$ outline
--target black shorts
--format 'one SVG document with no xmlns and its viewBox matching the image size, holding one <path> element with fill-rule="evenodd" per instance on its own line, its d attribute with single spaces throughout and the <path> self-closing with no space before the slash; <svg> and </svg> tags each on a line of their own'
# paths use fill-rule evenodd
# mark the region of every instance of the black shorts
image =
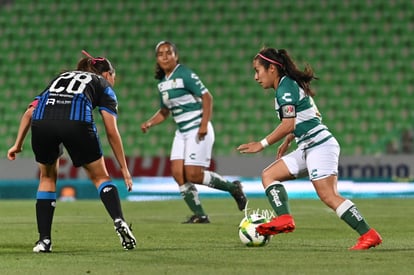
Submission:
<svg viewBox="0 0 414 275">
<path fill-rule="evenodd" d="M 102 157 L 102 151 L 101 146 L 95 125 L 91 123 L 77 121 L 59 120 L 32 120 L 31 128 L 32 134 L 32 149 L 35 155 L 36 161 L 43 164 L 51 164 L 55 162 L 61 154 L 61 144 L 65 147 L 75 167 L 78 167 L 92 162 Z"/>
</svg>

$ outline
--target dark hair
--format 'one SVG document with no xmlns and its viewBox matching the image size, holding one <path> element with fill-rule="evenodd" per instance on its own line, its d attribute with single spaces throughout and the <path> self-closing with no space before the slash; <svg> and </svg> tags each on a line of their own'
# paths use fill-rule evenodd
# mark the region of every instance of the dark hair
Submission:
<svg viewBox="0 0 414 275">
<path fill-rule="evenodd" d="M 104 72 L 107 72 L 114 73 L 114 69 L 112 65 L 108 59 L 104 58 L 100 58 L 97 61 L 98 57 L 94 60 L 88 57 L 85 57 L 80 60 L 77 65 L 77 70 L 95 73 L 100 75 Z"/>
<path fill-rule="evenodd" d="M 156 45 L 155 50 L 155 55 L 157 55 L 159 47 L 166 44 L 171 46 L 175 54 L 178 55 L 178 53 L 177 48 L 175 44 L 169 41 L 161 41 Z M 160 64 L 156 63 L 155 70 L 155 79 L 161 80 L 165 75 L 165 73 L 159 65 Z M 177 60 L 177 63 L 179 63 L 179 60 Z"/>
<path fill-rule="evenodd" d="M 275 65 L 278 71 L 280 77 L 285 76 L 285 75 L 291 78 L 297 82 L 299 86 L 303 89 L 307 95 L 313 96 L 316 94 L 312 89 L 310 84 L 312 80 L 317 79 L 314 74 L 313 69 L 307 63 L 303 71 L 299 70 L 297 66 L 291 58 L 288 53 L 285 49 L 277 49 L 265 47 L 261 49 L 254 59 L 259 61 L 267 70 L 271 64 Z"/>
<path fill-rule="evenodd" d="M 77 70 L 89 72 L 92 72 L 100 75 L 104 72 L 110 72 L 111 74 L 115 72 L 115 71 L 111 63 L 107 58 L 101 57 L 94 57 L 84 50 L 82 52 L 86 57 L 81 59 L 78 63 L 77 66 Z"/>
</svg>

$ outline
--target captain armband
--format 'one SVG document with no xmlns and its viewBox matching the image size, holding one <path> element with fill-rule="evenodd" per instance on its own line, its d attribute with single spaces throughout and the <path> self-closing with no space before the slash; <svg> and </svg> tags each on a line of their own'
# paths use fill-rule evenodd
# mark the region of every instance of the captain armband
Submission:
<svg viewBox="0 0 414 275">
<path fill-rule="evenodd" d="M 279 108 L 279 117 L 280 119 L 287 118 L 295 118 L 296 116 L 296 109 L 295 105 L 284 105 Z"/>
</svg>

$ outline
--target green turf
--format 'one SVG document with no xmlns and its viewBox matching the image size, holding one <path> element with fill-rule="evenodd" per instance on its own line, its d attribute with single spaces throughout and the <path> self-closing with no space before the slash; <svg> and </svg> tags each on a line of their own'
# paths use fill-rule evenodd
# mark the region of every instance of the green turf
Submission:
<svg viewBox="0 0 414 275">
<path fill-rule="evenodd" d="M 291 200 L 291 208 L 296 221 L 297 228 L 294 233 L 276 235 L 267 247 L 246 248 L 240 243 L 237 231 L 237 227 L 244 214 L 236 210 L 235 202 L 230 199 L 203 199 L 204 207 L 210 216 L 211 224 L 200 224 L 192 225 L 179 223 L 189 214 L 182 200 L 157 202 L 122 202 L 127 221 L 133 223 L 133 229 L 138 241 L 138 248 L 132 251 L 123 251 L 110 221 L 100 201 L 58 202 L 53 229 L 53 252 L 49 254 L 37 254 L 30 252 L 37 237 L 34 208 L 34 201 L 14 201 L 4 200 L 0 202 L 0 274 L 7 274 L 412 274 L 414 254 L 414 208 L 412 199 L 388 199 L 354 200 L 370 224 L 382 234 L 384 242 L 380 247 L 366 251 L 348 251 L 347 248 L 354 244 L 358 236 L 340 220 L 318 200 Z M 251 199 L 249 204 L 251 208 L 269 209 L 266 199 Z"/>
</svg>

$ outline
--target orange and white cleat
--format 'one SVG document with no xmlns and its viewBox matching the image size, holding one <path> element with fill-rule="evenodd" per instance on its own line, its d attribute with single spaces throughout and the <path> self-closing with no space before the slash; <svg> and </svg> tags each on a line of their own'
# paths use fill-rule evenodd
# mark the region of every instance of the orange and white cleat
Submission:
<svg viewBox="0 0 414 275">
<path fill-rule="evenodd" d="M 294 231 L 295 227 L 295 224 L 293 218 L 290 214 L 285 214 L 274 218 L 270 221 L 270 222 L 262 224 L 256 227 L 256 232 L 261 235 L 273 235 L 281 233 L 288 233 Z"/>
<path fill-rule="evenodd" d="M 374 229 L 370 229 L 369 231 L 359 237 L 358 242 L 352 247 L 348 249 L 352 250 L 366 250 L 372 247 L 375 247 L 382 243 L 382 239 L 378 232 Z"/>
</svg>

